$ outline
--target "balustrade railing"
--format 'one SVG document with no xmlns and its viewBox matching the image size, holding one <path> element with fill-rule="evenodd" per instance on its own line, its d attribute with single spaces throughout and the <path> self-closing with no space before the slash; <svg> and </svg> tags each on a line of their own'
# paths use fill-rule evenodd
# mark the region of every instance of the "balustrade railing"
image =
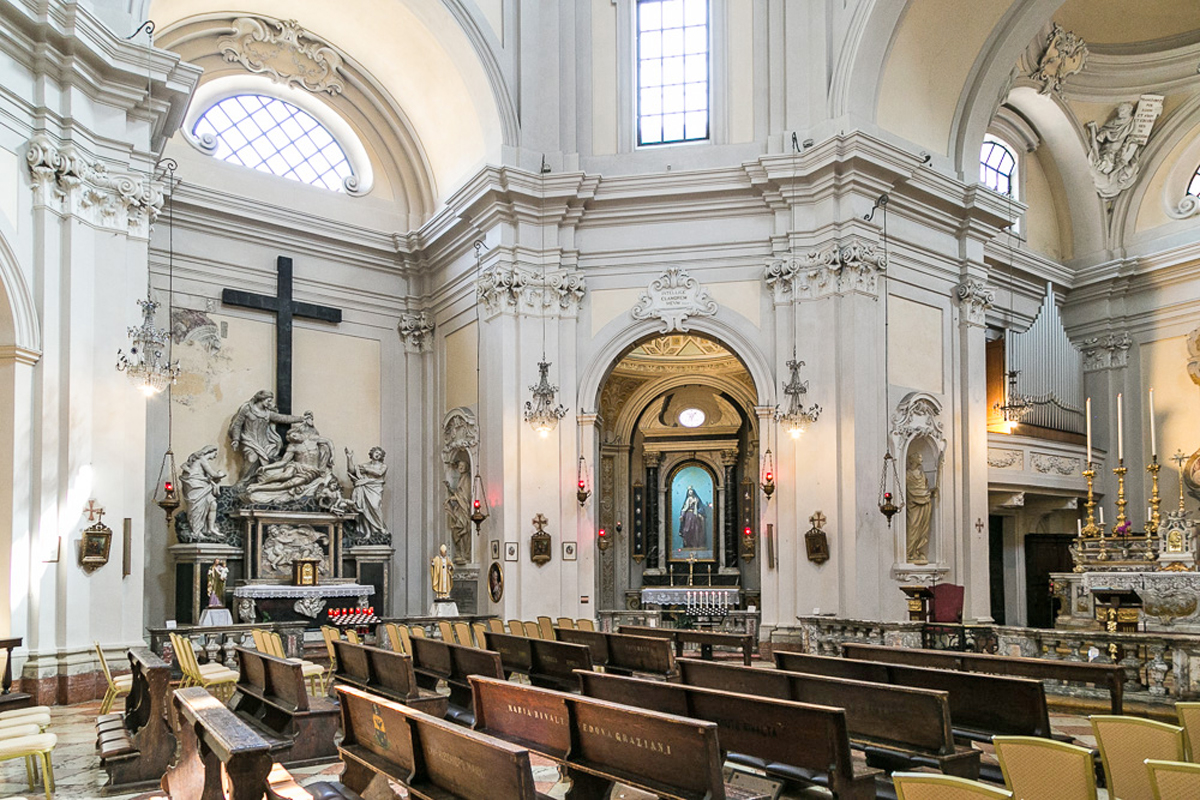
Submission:
<svg viewBox="0 0 1200 800">
<path fill-rule="evenodd" d="M 280 634 L 286 654 L 290 657 L 299 657 L 303 654 L 305 629 L 308 623 L 303 621 L 256 624 L 242 623 L 225 626 L 179 626 L 175 628 L 155 627 L 150 628 L 151 650 L 172 665 L 174 671 L 178 671 L 177 659 L 171 645 L 169 634 L 174 633 L 190 639 L 198 660 L 202 663 L 219 663 L 233 669 L 238 668 L 234 648 L 240 646 L 249 649 L 255 649 L 251 631 L 257 629 L 274 631 Z"/>
<path fill-rule="evenodd" d="M 1200 634 L 1143 633 L 1112 633 L 1103 631 L 1044 629 L 989 625 L 929 625 L 918 622 L 886 622 L 820 617 L 799 617 L 797 626 L 773 630 L 771 643 L 792 645 L 814 654 L 840 656 L 843 641 L 907 647 L 933 646 L 939 649 L 960 649 L 1004 655 L 1079 662 L 1117 663 L 1126 670 L 1125 699 L 1151 703 L 1200 698 Z M 1048 692 L 1076 697 L 1105 698 L 1104 691 L 1073 683 L 1046 681 Z M 929 637 L 929 629 L 938 629 L 935 637 Z"/>
<path fill-rule="evenodd" d="M 615 632 L 620 625 L 629 625 L 659 627 L 664 626 L 675 626 L 679 612 L 656 609 L 639 609 L 635 610 L 602 610 L 598 612 L 599 629 L 608 632 Z M 729 610 L 722 615 L 713 617 L 710 623 L 701 625 L 703 629 L 725 632 L 748 633 L 757 636 L 760 623 L 760 615 L 757 611 Z"/>
</svg>

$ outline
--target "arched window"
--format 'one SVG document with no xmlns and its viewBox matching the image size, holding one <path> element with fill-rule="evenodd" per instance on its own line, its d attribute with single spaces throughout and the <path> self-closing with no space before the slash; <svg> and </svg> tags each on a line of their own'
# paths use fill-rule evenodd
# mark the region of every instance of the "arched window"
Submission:
<svg viewBox="0 0 1200 800">
<path fill-rule="evenodd" d="M 1187 194 L 1200 197 L 1200 168 L 1197 169 L 1190 182 L 1187 190 Z"/>
<path fill-rule="evenodd" d="M 998 193 L 1017 198 L 1017 171 L 1018 163 L 1014 149 L 996 137 L 989 135 L 985 137 L 980 156 L 980 182 Z"/>
<path fill-rule="evenodd" d="M 256 94 L 237 94 L 223 99 L 210 106 L 193 125 L 192 134 L 201 141 L 216 142 L 212 154 L 222 160 L 333 191 L 343 191 L 349 181 L 353 184 L 354 172 L 343 148 L 330 132 L 312 115 L 295 105 L 274 97 Z"/>
<path fill-rule="evenodd" d="M 704 140 L 709 138 L 710 95 L 709 90 L 709 19 L 708 0 L 636 0 L 637 58 L 637 144 L 652 145 Z"/>
</svg>

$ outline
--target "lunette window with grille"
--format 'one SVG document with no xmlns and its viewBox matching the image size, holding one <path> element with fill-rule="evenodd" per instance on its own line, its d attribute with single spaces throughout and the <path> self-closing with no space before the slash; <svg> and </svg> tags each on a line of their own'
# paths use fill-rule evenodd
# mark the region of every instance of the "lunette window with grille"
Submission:
<svg viewBox="0 0 1200 800">
<path fill-rule="evenodd" d="M 207 135 L 215 138 L 217 145 L 213 155 L 219 159 L 318 187 L 340 192 L 344 190 L 344 180 L 353 177 L 353 170 L 342 147 L 327 129 L 311 114 L 285 101 L 265 95 L 239 94 L 221 100 L 206 110 L 193 127 L 193 135 L 202 138 Z"/>
<path fill-rule="evenodd" d="M 1187 190 L 1187 194 L 1196 196 L 1200 196 L 1200 168 L 1197 169 L 1190 182 Z"/>
<path fill-rule="evenodd" d="M 981 150 L 980 159 L 980 182 L 997 192 L 1017 199 L 1016 185 L 1017 175 L 1017 159 L 1011 147 L 994 137 L 986 136 Z"/>
<path fill-rule="evenodd" d="M 655 145 L 705 140 L 709 138 L 710 117 L 709 0 L 637 0 L 637 140 L 639 145 Z"/>
</svg>

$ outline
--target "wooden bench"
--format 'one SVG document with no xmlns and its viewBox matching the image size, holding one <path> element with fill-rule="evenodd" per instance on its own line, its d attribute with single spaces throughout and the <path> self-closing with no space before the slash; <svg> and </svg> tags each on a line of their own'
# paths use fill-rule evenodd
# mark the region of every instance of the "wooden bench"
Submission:
<svg viewBox="0 0 1200 800">
<path fill-rule="evenodd" d="M 551 690 L 474 676 L 476 730 L 528 749 L 565 767 L 572 784 L 570 796 L 574 800 L 599 800 L 608 796 L 614 784 L 620 783 L 673 800 L 718 800 L 766 797 L 724 786 L 722 775 L 722 758 L 717 741 L 717 724 L 644 710 Z"/>
<path fill-rule="evenodd" d="M 528 749 L 446 722 L 406 706 L 392 702 L 351 687 L 339 686 L 337 690 L 345 735 L 338 749 L 345 767 L 340 780 L 351 791 L 362 796 L 392 796 L 388 781 L 407 787 L 410 796 L 424 800 L 532 800 L 544 796 L 536 794 Z"/>
<path fill-rule="evenodd" d="M 402 653 L 340 640 L 332 641 L 336 654 L 336 668 L 333 677 L 338 681 L 417 709 L 440 718 L 445 716 L 448 705 L 448 698 L 435 692 L 421 689 L 417 684 L 412 657 Z"/>
<path fill-rule="evenodd" d="M 554 628 L 555 633 L 560 641 L 588 646 L 592 653 L 593 665 L 603 665 L 606 672 L 624 675 L 639 673 L 651 675 L 670 681 L 676 681 L 678 677 L 674 650 L 671 641 L 659 638 L 560 628 Z"/>
<path fill-rule="evenodd" d="M 101 763 L 108 775 L 107 787 L 123 787 L 159 781 L 175 754 L 176 741 L 168 722 L 168 705 L 170 689 L 170 666 L 147 648 L 132 648 L 128 653 L 132 673 L 132 686 L 126 698 L 124 712 L 102 715 L 96 722 Z"/>
<path fill-rule="evenodd" d="M 644 626 L 620 625 L 617 633 L 658 638 L 668 638 L 674 642 L 676 657 L 683 657 L 685 644 L 698 645 L 701 659 L 713 660 L 713 647 L 723 647 L 741 650 L 745 667 L 750 665 L 755 646 L 755 638 L 753 634 Z"/>
<path fill-rule="evenodd" d="M 717 723 L 721 750 L 738 754 L 734 761 L 762 770 L 770 777 L 802 785 L 814 783 L 828 787 L 836 798 L 875 798 L 875 782 L 881 771 L 854 766 L 844 710 L 821 705 L 804 704 L 711 689 L 583 671 L 579 675 L 584 696 L 655 711 Z"/>
<path fill-rule="evenodd" d="M 500 655 L 506 679 L 514 672 L 528 675 L 531 685 L 565 691 L 579 692 L 579 684 L 575 670 L 592 671 L 593 667 L 590 649 L 585 646 L 550 640 L 521 637 L 488 631 L 485 636 L 488 649 L 496 652 Z"/>
<path fill-rule="evenodd" d="M 332 758 L 337 752 L 333 740 L 337 731 L 338 713 L 336 706 L 328 698 L 310 696 L 307 692 L 301 664 L 297 661 L 282 659 L 257 651 L 236 647 L 241 676 L 227 705 L 269 742 L 275 758 L 285 765 L 303 764 Z"/>
<path fill-rule="evenodd" d="M 948 693 L 940 691 L 731 665 L 688 659 L 679 659 L 683 684 L 836 707 L 844 709 L 851 740 L 867 753 L 868 764 L 892 771 L 917 766 L 932 766 L 947 774 L 973 779 L 980 775 L 980 752 L 957 744 L 952 731 Z"/>
<path fill-rule="evenodd" d="M 1034 680 L 911 666 L 872 661 L 862 661 L 775 650 L 775 664 L 780 669 L 803 673 L 946 691 L 949 696 L 950 713 L 955 735 L 961 739 L 990 742 L 994 735 L 1018 735 L 1048 738 L 1052 737 L 1044 689 L 1041 683 Z"/>
<path fill-rule="evenodd" d="M 199 686 L 175 690 L 173 697 L 181 749 L 178 761 L 168 770 L 160 771 L 161 787 L 174 800 L 215 800 L 228 797 L 232 800 L 260 800 L 268 790 L 272 767 L 271 744 L 205 689 Z M 222 786 L 223 774 L 228 778 L 231 790 L 227 796 Z"/>
<path fill-rule="evenodd" d="M 501 658 L 498 653 L 427 638 L 414 637 L 410 640 L 413 648 L 413 665 L 419 687 L 434 691 L 441 680 L 449 687 L 448 705 L 444 715 L 450 721 L 470 727 L 475 721 L 472 690 L 468 677 L 475 675 L 503 679 L 504 675 Z"/>
<path fill-rule="evenodd" d="M 1030 678 L 1038 680 L 1057 680 L 1073 682 L 1091 683 L 1108 690 L 1113 715 L 1123 714 L 1124 668 L 1116 665 L 948 651 L 890 647 L 879 645 L 844 643 L 842 647 L 844 657 L 854 659 L 881 661 L 927 667 Z"/>
<path fill-rule="evenodd" d="M 32 707 L 34 704 L 32 695 L 24 692 L 12 692 L 13 681 L 12 672 L 12 653 L 13 649 L 20 647 L 23 641 L 21 637 L 0 639 L 0 650 L 4 650 L 4 667 L 2 677 L 0 677 L 0 712 Z"/>
</svg>

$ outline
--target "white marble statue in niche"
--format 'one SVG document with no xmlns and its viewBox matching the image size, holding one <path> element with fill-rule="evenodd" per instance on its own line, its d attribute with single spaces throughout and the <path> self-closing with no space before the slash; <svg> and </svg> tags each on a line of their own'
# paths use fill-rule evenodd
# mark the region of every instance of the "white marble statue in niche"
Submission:
<svg viewBox="0 0 1200 800">
<path fill-rule="evenodd" d="M 906 561 L 911 564 L 923 565 L 928 563 L 929 542 L 936 486 L 931 486 L 924 470 L 923 457 L 919 451 L 910 451 L 907 461 L 905 488 L 906 530 Z"/>
<path fill-rule="evenodd" d="M 447 497 L 444 505 L 454 547 L 453 561 L 457 564 L 466 564 L 471 558 L 471 521 L 470 516 L 472 480 L 468 455 L 464 452 L 459 452 L 447 471 L 447 476 L 444 481 L 447 491 Z"/>
</svg>

